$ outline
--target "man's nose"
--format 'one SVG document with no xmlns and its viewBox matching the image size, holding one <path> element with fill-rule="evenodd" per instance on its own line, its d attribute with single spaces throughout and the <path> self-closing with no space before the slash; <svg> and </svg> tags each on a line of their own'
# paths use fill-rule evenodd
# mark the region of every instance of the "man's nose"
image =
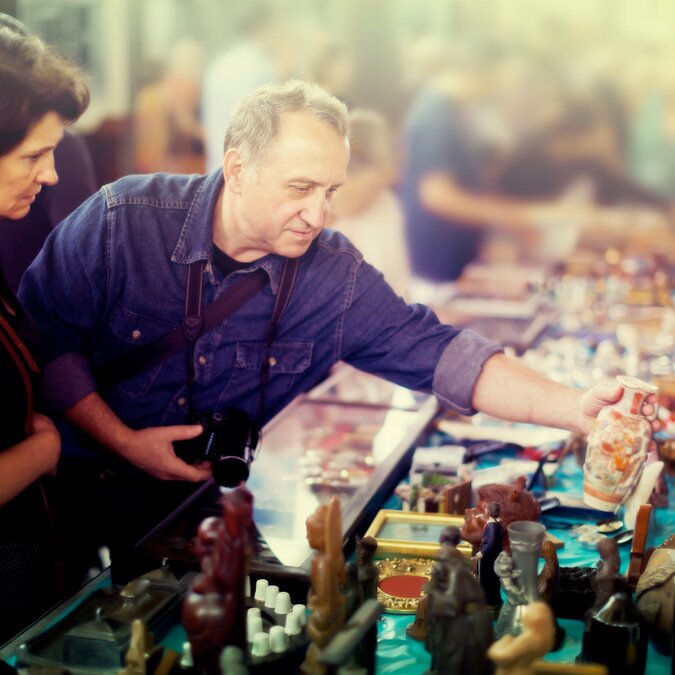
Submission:
<svg viewBox="0 0 675 675">
<path fill-rule="evenodd" d="M 324 195 L 320 193 L 312 196 L 311 198 L 306 204 L 300 215 L 304 222 L 314 228 L 319 228 L 324 226 L 326 215 L 328 208 L 328 203 Z"/>
</svg>

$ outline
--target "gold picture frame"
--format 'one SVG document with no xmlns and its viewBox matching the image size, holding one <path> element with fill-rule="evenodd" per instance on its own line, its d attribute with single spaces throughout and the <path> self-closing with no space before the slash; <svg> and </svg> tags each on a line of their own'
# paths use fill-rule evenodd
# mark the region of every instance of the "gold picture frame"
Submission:
<svg viewBox="0 0 675 675">
<path fill-rule="evenodd" d="M 394 557 L 407 557 L 434 558 L 440 549 L 439 538 L 440 534 L 445 527 L 454 525 L 459 528 L 464 525 L 464 517 L 455 515 L 382 509 L 377 514 L 367 530 L 366 535 L 375 538 L 377 542 L 377 557 L 381 558 Z M 457 548 L 466 557 L 471 557 L 471 546 L 463 540 Z"/>
</svg>

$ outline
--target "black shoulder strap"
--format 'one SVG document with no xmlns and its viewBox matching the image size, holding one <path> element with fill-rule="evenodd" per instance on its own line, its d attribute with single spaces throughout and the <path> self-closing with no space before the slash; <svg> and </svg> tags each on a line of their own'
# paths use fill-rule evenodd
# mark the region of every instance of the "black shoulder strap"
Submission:
<svg viewBox="0 0 675 675">
<path fill-rule="evenodd" d="M 186 293 L 186 303 L 183 323 L 151 344 L 139 347 L 131 352 L 109 362 L 94 371 L 95 376 L 100 389 L 111 387 L 163 362 L 175 354 L 187 348 L 204 332 L 210 331 L 245 304 L 267 284 L 268 274 L 261 268 L 247 274 L 225 294 L 210 304 L 201 313 L 201 302 L 202 278 L 204 262 L 198 261 L 190 265 Z M 300 259 L 287 259 L 285 263 L 275 309 L 275 315 L 283 297 L 283 305 L 277 319 L 277 325 L 288 301 Z M 293 273 L 288 272 L 289 267 Z"/>
</svg>

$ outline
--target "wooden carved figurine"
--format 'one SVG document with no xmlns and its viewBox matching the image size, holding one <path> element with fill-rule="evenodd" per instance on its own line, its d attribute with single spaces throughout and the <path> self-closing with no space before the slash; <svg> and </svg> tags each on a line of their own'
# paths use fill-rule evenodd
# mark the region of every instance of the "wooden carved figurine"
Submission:
<svg viewBox="0 0 675 675">
<path fill-rule="evenodd" d="M 244 589 L 247 555 L 252 544 L 250 540 L 250 530 L 252 519 L 252 497 L 243 484 L 223 497 L 223 518 L 208 517 L 199 526 L 195 542 L 195 551 L 200 561 L 201 572 L 193 581 L 182 607 L 182 621 L 189 639 L 195 665 L 200 673 L 219 674 L 219 655 L 226 645 L 234 645 L 246 650 Z"/>
<path fill-rule="evenodd" d="M 339 500 L 334 496 L 330 501 L 319 506 L 308 518 L 306 522 L 308 542 L 315 552 L 311 567 L 310 578 L 311 586 L 308 596 L 308 606 L 311 611 L 307 626 L 307 633 L 311 642 L 306 658 L 301 667 L 301 672 L 305 675 L 324 675 L 327 671 L 325 666 L 319 662 L 320 653 L 345 622 L 345 599 L 340 590 L 346 581 L 344 556 L 342 550 L 342 526 Z"/>
<path fill-rule="evenodd" d="M 555 598 L 559 589 L 560 573 L 560 567 L 555 546 L 552 541 L 545 539 L 542 545 L 541 556 L 544 560 L 544 565 L 538 576 L 538 589 L 543 601 L 544 601 L 553 609 Z M 555 627 L 555 641 L 554 650 L 559 649 L 562 645 L 565 635 L 565 630 L 560 626 L 554 614 L 553 616 Z"/>
<path fill-rule="evenodd" d="M 503 528 L 503 549 L 510 553 L 510 545 L 508 539 L 508 524 L 517 521 L 538 521 L 541 513 L 538 501 L 531 493 L 525 490 L 525 478 L 521 477 L 513 484 L 488 484 L 478 488 L 478 500 L 475 507 L 466 510 L 464 515 L 465 523 L 461 530 L 461 537 L 472 545 L 473 555 L 477 553 L 480 547 L 483 535 L 483 530 L 489 519 L 488 504 L 493 501 L 498 503 L 500 508 L 500 521 Z"/>
</svg>

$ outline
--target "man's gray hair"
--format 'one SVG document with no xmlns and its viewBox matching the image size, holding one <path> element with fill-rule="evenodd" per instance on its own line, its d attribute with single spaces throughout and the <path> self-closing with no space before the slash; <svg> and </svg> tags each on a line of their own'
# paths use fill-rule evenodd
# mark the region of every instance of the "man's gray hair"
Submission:
<svg viewBox="0 0 675 675">
<path fill-rule="evenodd" d="M 292 80 L 280 85 L 267 85 L 259 88 L 243 99 L 234 112 L 229 122 L 224 141 L 224 152 L 231 148 L 237 148 L 244 158 L 256 166 L 265 158 L 279 130 L 281 114 L 293 112 L 306 112 L 317 120 L 330 124 L 342 138 L 348 139 L 349 135 L 348 110 L 345 104 L 317 85 L 299 80 Z"/>
</svg>

